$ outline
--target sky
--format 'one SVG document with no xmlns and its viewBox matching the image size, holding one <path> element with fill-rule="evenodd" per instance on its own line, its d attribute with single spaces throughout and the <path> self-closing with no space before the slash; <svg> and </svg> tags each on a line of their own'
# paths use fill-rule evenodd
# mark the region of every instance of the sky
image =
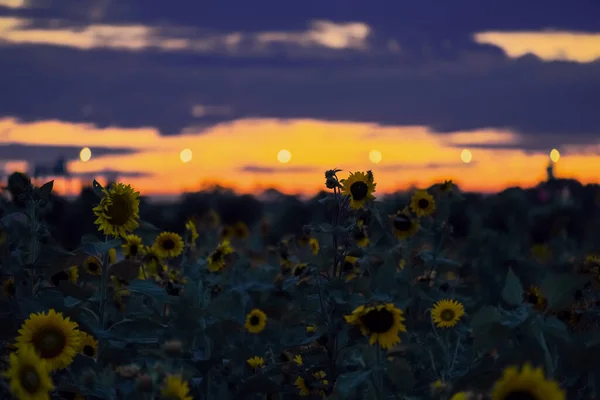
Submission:
<svg viewBox="0 0 600 400">
<path fill-rule="evenodd" d="M 218 184 L 249 194 L 271 187 L 286 193 L 312 194 L 324 187 L 324 170 L 338 168 L 347 172 L 372 169 L 380 193 L 430 185 L 450 178 L 464 190 L 494 192 L 513 185 L 532 186 L 544 179 L 551 149 L 560 152 L 555 174 L 589 183 L 599 180 L 600 160 L 600 2 L 596 0 L 520 0 L 482 2 L 478 0 L 433 1 L 383 0 L 372 2 L 349 0 L 286 2 L 271 0 L 179 0 L 173 3 L 155 0 L 0 0 L 0 175 L 52 165 L 63 156 L 72 177 L 68 180 L 57 178 L 55 188 L 61 193 L 75 193 L 95 178 L 102 182 L 114 175 L 146 195 L 173 195 Z"/>
</svg>

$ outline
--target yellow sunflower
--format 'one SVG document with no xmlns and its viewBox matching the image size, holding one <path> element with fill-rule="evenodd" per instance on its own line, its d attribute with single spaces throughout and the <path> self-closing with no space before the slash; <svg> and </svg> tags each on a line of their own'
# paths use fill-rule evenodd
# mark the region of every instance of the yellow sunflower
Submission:
<svg viewBox="0 0 600 400">
<path fill-rule="evenodd" d="M 411 199 L 410 207 L 413 212 L 419 217 L 432 215 L 436 208 L 435 199 L 425 190 L 417 190 L 413 195 Z"/>
<path fill-rule="evenodd" d="M 346 281 L 350 281 L 357 277 L 360 271 L 358 263 L 358 257 L 352 256 L 345 256 L 342 265 L 342 273 L 345 277 Z"/>
<path fill-rule="evenodd" d="M 353 209 L 360 209 L 367 202 L 375 199 L 374 193 L 375 191 L 376 185 L 370 173 L 357 172 L 355 173 L 350 173 L 348 179 L 341 180 L 342 186 L 341 190 L 343 194 L 350 197 L 350 207 Z"/>
<path fill-rule="evenodd" d="M 420 228 L 420 224 L 418 219 L 412 217 L 407 207 L 401 210 L 390 216 L 392 224 L 392 230 L 394 235 L 399 239 L 405 239 L 413 236 L 417 233 Z"/>
<path fill-rule="evenodd" d="M 92 358 L 96 357 L 98 345 L 98 341 L 92 336 L 85 332 L 80 331 L 80 344 L 79 353 L 80 353 L 88 357 L 92 357 Z"/>
<path fill-rule="evenodd" d="M 264 361 L 263 357 L 256 356 L 247 360 L 248 365 L 253 369 L 257 369 L 263 367 L 264 363 Z"/>
<path fill-rule="evenodd" d="M 99 259 L 93 256 L 89 256 L 85 261 L 83 266 L 85 271 L 89 274 L 91 275 L 98 276 L 101 274 L 102 270 L 102 264 Z"/>
<path fill-rule="evenodd" d="M 370 241 L 365 228 L 360 228 L 354 231 L 353 238 L 357 246 L 363 248 L 369 245 Z"/>
<path fill-rule="evenodd" d="M 144 269 L 146 273 L 151 276 L 157 274 L 160 268 L 163 264 L 163 258 L 159 252 L 158 249 L 152 246 L 145 246 L 143 252 L 144 255 L 142 259 Z"/>
<path fill-rule="evenodd" d="M 18 351 L 10 354 L 9 361 L 9 369 L 2 374 L 10 380 L 10 390 L 16 399 L 25 400 L 50 400 L 50 393 L 54 388 L 50 375 L 50 370 L 46 361 L 38 356 L 32 346 L 23 346 Z"/>
<path fill-rule="evenodd" d="M 442 193 L 450 193 L 453 189 L 454 185 L 452 180 L 445 180 L 444 183 L 439 184 L 439 191 Z"/>
<path fill-rule="evenodd" d="M 15 296 L 16 294 L 16 284 L 14 278 L 10 277 L 3 280 L 2 285 L 2 292 L 4 297 L 11 298 Z"/>
<path fill-rule="evenodd" d="M 454 393 L 450 399 L 451 400 L 469 400 L 471 396 L 470 395 L 468 392 L 461 391 L 461 392 Z"/>
<path fill-rule="evenodd" d="M 219 233 L 219 238 L 221 241 L 226 240 L 230 240 L 234 235 L 234 228 L 230 226 L 227 225 L 222 227 Z"/>
<path fill-rule="evenodd" d="M 54 286 L 58 286 L 61 281 L 68 281 L 73 283 L 77 283 L 79 275 L 77 266 L 73 266 L 65 270 L 59 272 L 51 276 L 51 280 Z"/>
<path fill-rule="evenodd" d="M 186 222 L 185 227 L 186 229 L 189 233 L 191 237 L 191 241 L 194 242 L 199 238 L 199 234 L 195 223 L 193 219 L 190 219 Z"/>
<path fill-rule="evenodd" d="M 184 248 L 184 244 L 183 240 L 180 235 L 176 233 L 168 232 L 162 232 L 156 239 L 153 245 L 157 252 L 162 258 L 166 258 L 170 257 L 173 258 L 178 256 L 182 253 Z"/>
<path fill-rule="evenodd" d="M 254 309 L 249 313 L 247 314 L 245 323 L 245 327 L 248 331 L 248 332 L 257 334 L 261 332 L 265 329 L 267 321 L 267 316 L 262 310 L 258 309 Z"/>
<path fill-rule="evenodd" d="M 298 376 L 295 381 L 295 385 L 299 391 L 299 395 L 305 397 L 311 395 L 315 395 L 319 394 L 323 398 L 325 398 L 325 392 L 317 389 L 313 389 L 311 383 L 317 383 L 321 384 L 328 385 L 328 380 L 324 378 L 326 378 L 326 373 L 322 370 L 313 373 L 313 381 L 309 384 L 304 377 Z"/>
<path fill-rule="evenodd" d="M 72 362 L 74 357 L 79 350 L 80 340 L 78 325 L 54 310 L 53 308 L 46 313 L 31 314 L 18 331 L 17 346 L 19 350 L 29 345 L 33 346 L 38 355 L 42 358 L 47 361 L 50 370 L 64 369 Z"/>
<path fill-rule="evenodd" d="M 104 196 L 101 200 L 100 204 L 93 209 L 94 214 L 97 218 L 95 224 L 99 225 L 98 230 L 103 232 L 106 235 L 111 235 L 117 237 L 124 237 L 129 233 L 135 230 L 138 226 L 139 213 L 140 193 L 135 191 L 130 185 L 126 185 L 122 183 L 117 183 L 112 185 L 109 189 L 103 188 Z"/>
<path fill-rule="evenodd" d="M 190 390 L 188 382 L 184 380 L 180 375 L 168 375 L 165 380 L 165 384 L 161 389 L 161 395 L 165 398 L 171 400 L 193 400 L 193 397 L 189 394 Z"/>
<path fill-rule="evenodd" d="M 144 250 L 144 246 L 142 243 L 142 239 L 138 236 L 131 234 L 125 236 L 125 242 L 122 246 L 125 258 L 135 258 L 139 256 L 139 255 L 143 255 Z"/>
<path fill-rule="evenodd" d="M 552 380 L 546 380 L 542 368 L 533 368 L 528 362 L 521 367 L 513 366 L 504 369 L 502 377 L 496 381 L 491 390 L 490 396 L 492 400 L 526 399 L 537 400 L 566 400 L 566 393 L 559 387 L 558 383 Z"/>
<path fill-rule="evenodd" d="M 533 308 L 539 311 L 543 311 L 548 307 L 547 299 L 543 295 L 539 287 L 535 285 L 531 285 L 525 292 L 523 296 L 525 301 L 533 306 Z"/>
<path fill-rule="evenodd" d="M 307 270 L 308 268 L 308 264 L 304 263 L 299 263 L 293 268 L 292 275 L 295 277 L 299 277 L 303 275 Z"/>
<path fill-rule="evenodd" d="M 358 326 L 363 334 L 368 337 L 371 345 L 378 343 L 382 348 L 386 349 L 390 348 L 401 341 L 399 334 L 401 332 L 406 332 L 406 327 L 403 322 L 404 318 L 402 310 L 398 309 L 391 302 L 387 304 L 358 308 L 350 315 L 345 317 L 347 323 Z"/>
<path fill-rule="evenodd" d="M 449 299 L 444 299 L 435 303 L 431 311 L 431 317 L 437 328 L 450 328 L 456 326 L 464 314 L 464 308 L 463 304 L 455 300 Z"/>
<path fill-rule="evenodd" d="M 226 263 L 226 257 L 234 252 L 233 248 L 231 246 L 229 240 L 224 240 L 226 241 L 221 242 L 212 253 L 210 253 L 207 259 L 208 267 L 209 271 L 214 272 L 218 272 L 225 267 Z"/>
<path fill-rule="evenodd" d="M 233 233 L 235 237 L 240 239 L 244 239 L 248 237 L 250 232 L 248 227 L 245 223 L 240 221 L 235 224 L 233 228 Z"/>
<path fill-rule="evenodd" d="M 313 255 L 317 255 L 320 247 L 319 242 L 316 238 L 312 237 L 309 240 L 309 245 L 313 254 Z"/>
</svg>

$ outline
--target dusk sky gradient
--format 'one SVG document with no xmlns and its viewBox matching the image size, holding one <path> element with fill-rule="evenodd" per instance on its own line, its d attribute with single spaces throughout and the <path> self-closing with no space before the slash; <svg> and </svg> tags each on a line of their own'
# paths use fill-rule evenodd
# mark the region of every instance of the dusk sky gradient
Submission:
<svg viewBox="0 0 600 400">
<path fill-rule="evenodd" d="M 600 1 L 596 0 L 511 0 L 484 2 L 477 0 L 433 1 L 383 0 L 372 2 L 353 0 L 302 1 L 182 0 L 171 2 L 152 0 L 0 0 L 0 174 L 32 169 L 35 163 L 49 165 L 63 155 L 74 178 L 70 184 L 57 179 L 57 191 L 76 191 L 91 180 L 113 172 L 146 195 L 171 195 L 217 183 L 246 193 L 273 187 L 287 193 L 314 193 L 323 187 L 325 170 L 336 167 L 348 171 L 373 169 L 381 193 L 453 179 L 464 190 L 493 192 L 512 185 L 531 186 L 543 179 L 552 148 L 561 151 L 555 173 L 587 183 L 599 181 L 600 164 Z M 292 154 L 290 162 L 280 164 L 276 155 L 284 148 Z M 91 148 L 92 158 L 85 163 L 78 158 L 83 147 Z M 463 163 L 459 155 L 465 147 L 472 152 L 472 163 Z M 190 149 L 194 157 L 187 164 L 180 161 L 180 151 Z M 375 164 L 368 158 L 372 149 L 381 153 L 381 161 Z"/>
</svg>

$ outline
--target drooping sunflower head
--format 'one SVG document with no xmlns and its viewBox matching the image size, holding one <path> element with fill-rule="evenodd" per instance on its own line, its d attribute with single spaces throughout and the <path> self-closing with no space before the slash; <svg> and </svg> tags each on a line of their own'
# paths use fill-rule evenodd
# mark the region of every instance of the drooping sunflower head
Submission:
<svg viewBox="0 0 600 400">
<path fill-rule="evenodd" d="M 363 248 L 369 245 L 370 242 L 366 229 L 362 227 L 358 227 L 353 233 L 353 239 L 357 246 Z"/>
<path fill-rule="evenodd" d="M 144 247 L 142 260 L 145 270 L 148 275 L 155 275 L 159 270 L 163 264 L 164 259 L 155 246 L 151 246 Z"/>
<path fill-rule="evenodd" d="M 17 338 L 17 347 L 20 349 L 26 346 L 33 346 L 37 354 L 47 362 L 50 370 L 64 369 L 70 364 L 79 349 L 80 343 L 80 336 L 77 324 L 51 308 L 50 312 L 33 314 L 25 321 L 19 330 L 19 335 Z"/>
<path fill-rule="evenodd" d="M 126 185 L 122 183 L 112 184 L 109 189 L 103 189 L 104 195 L 100 202 L 100 204 L 93 209 L 94 214 L 97 218 L 95 222 L 99 227 L 98 230 L 102 231 L 105 235 L 111 235 L 117 237 L 124 237 L 129 233 L 135 230 L 139 225 L 138 221 L 139 217 L 139 205 L 140 201 L 139 197 L 140 193 L 135 191 L 130 185 Z"/>
<path fill-rule="evenodd" d="M 102 264 L 99 259 L 93 256 L 89 256 L 85 261 L 83 267 L 85 271 L 89 274 L 94 276 L 98 276 L 101 274 L 102 270 Z"/>
<path fill-rule="evenodd" d="M 398 333 L 406 331 L 406 327 L 403 322 L 404 320 L 403 312 L 391 303 L 358 308 L 349 316 L 346 316 L 347 323 L 358 326 L 363 334 L 368 337 L 371 345 L 378 343 L 383 349 L 388 349 L 401 341 Z"/>
<path fill-rule="evenodd" d="M 420 223 L 418 219 L 413 217 L 409 211 L 407 207 L 403 209 L 398 211 L 394 214 L 390 216 L 392 227 L 392 229 L 394 236 L 401 240 L 406 239 L 413 236 L 417 233 L 420 228 Z"/>
<path fill-rule="evenodd" d="M 232 239 L 234 236 L 234 228 L 231 226 L 228 225 L 221 227 L 219 234 L 219 238 L 221 241 L 228 240 Z"/>
<path fill-rule="evenodd" d="M 491 390 L 490 396 L 492 400 L 509 400 L 516 399 L 539 400 L 566 400 L 566 393 L 560 388 L 557 382 L 545 378 L 542 368 L 534 368 L 528 362 L 520 368 L 517 366 L 511 366 L 505 369 L 501 378 L 496 381 Z"/>
<path fill-rule="evenodd" d="M 184 248 L 184 244 L 183 240 L 179 234 L 171 232 L 162 232 L 156 239 L 153 246 L 158 254 L 163 258 L 173 258 L 178 256 L 182 253 Z"/>
<path fill-rule="evenodd" d="M 267 321 L 267 316 L 262 310 L 258 309 L 254 309 L 249 313 L 247 314 L 245 323 L 245 327 L 248 332 L 256 334 L 261 332 L 265 329 Z"/>
<path fill-rule="evenodd" d="M 546 299 L 541 292 L 540 288 L 535 285 L 531 285 L 525 292 L 523 296 L 524 297 L 524 301 L 532 305 L 534 309 L 539 310 L 537 311 L 542 311 L 546 309 L 548 304 Z"/>
<path fill-rule="evenodd" d="M 436 208 L 435 198 L 425 190 L 417 190 L 413 195 L 411 199 L 410 206 L 411 210 L 419 217 L 427 216 L 432 215 Z"/>
<path fill-rule="evenodd" d="M 358 262 L 359 258 L 354 256 L 347 255 L 341 263 L 341 269 L 342 273 L 346 280 L 346 281 L 350 281 L 354 279 L 359 274 L 360 270 Z"/>
<path fill-rule="evenodd" d="M 166 399 L 173 400 L 193 400 L 193 398 L 190 394 L 190 388 L 188 382 L 183 379 L 181 375 L 173 375 L 169 374 L 166 378 L 162 388 L 161 389 L 161 396 Z"/>
<path fill-rule="evenodd" d="M 192 242 L 195 242 L 199 237 L 199 235 L 195 221 L 192 219 L 188 219 L 185 224 L 186 231 L 189 232 L 191 239 Z"/>
<path fill-rule="evenodd" d="M 260 368 L 264 365 L 264 361 L 263 357 L 255 356 L 253 357 L 248 359 L 247 362 L 250 367 L 255 370 Z"/>
<path fill-rule="evenodd" d="M 5 278 L 2 282 L 2 292 L 3 296 L 7 298 L 11 298 L 15 297 L 16 293 L 16 285 L 15 281 L 13 277 L 8 277 L 10 278 Z"/>
<path fill-rule="evenodd" d="M 248 237 L 250 233 L 248 226 L 243 222 L 239 221 L 234 225 L 233 229 L 233 233 L 236 238 L 240 239 L 244 239 Z"/>
<path fill-rule="evenodd" d="M 296 277 L 299 277 L 303 275 L 308 269 L 308 264 L 306 263 L 299 263 L 293 268 L 292 275 Z"/>
<path fill-rule="evenodd" d="M 350 197 L 350 207 L 353 209 L 360 209 L 367 202 L 375 199 L 374 192 L 375 192 L 376 184 L 372 178 L 372 174 L 361 172 L 351 173 L 348 178 L 341 180 L 342 186 L 341 190 L 343 194 Z"/>
<path fill-rule="evenodd" d="M 320 247 L 319 242 L 317 238 L 311 237 L 309 240 L 309 245 L 311 249 L 311 251 L 313 255 L 317 255 L 319 251 Z"/>
<path fill-rule="evenodd" d="M 431 318 L 437 328 L 450 328 L 456 326 L 465 313 L 463 304 L 455 300 L 449 299 L 444 299 L 435 303 L 431 311 Z"/>
<path fill-rule="evenodd" d="M 83 354 L 83 355 L 88 357 L 95 358 L 97 353 L 98 341 L 92 336 L 86 332 L 80 331 L 80 344 L 79 353 Z"/>
<path fill-rule="evenodd" d="M 122 246 L 125 258 L 136 258 L 143 255 L 144 251 L 144 246 L 140 237 L 136 235 L 131 234 L 125 236 L 125 242 Z"/>
<path fill-rule="evenodd" d="M 218 272 L 226 266 L 227 262 L 227 256 L 233 254 L 234 250 L 228 240 L 224 240 L 208 256 L 207 261 L 209 271 L 214 272 Z"/>
<path fill-rule="evenodd" d="M 77 266 L 72 266 L 65 270 L 60 271 L 51 276 L 50 280 L 51 280 L 54 286 L 58 286 L 61 281 L 68 281 L 73 283 L 77 283 L 79 275 L 78 268 Z"/>
<path fill-rule="evenodd" d="M 22 346 L 18 351 L 10 354 L 9 361 L 9 368 L 3 375 L 10 380 L 9 386 L 11 392 L 17 399 L 40 400 L 50 399 L 49 392 L 54 389 L 50 375 L 50 369 L 47 362 L 38 355 L 32 346 Z"/>
</svg>

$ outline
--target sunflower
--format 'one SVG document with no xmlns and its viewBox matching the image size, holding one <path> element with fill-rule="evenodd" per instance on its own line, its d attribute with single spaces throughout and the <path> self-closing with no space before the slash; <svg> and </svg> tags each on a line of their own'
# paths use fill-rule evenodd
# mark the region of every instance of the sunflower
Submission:
<svg viewBox="0 0 600 400">
<path fill-rule="evenodd" d="M 298 354 L 293 357 L 294 364 L 295 362 L 298 366 L 302 366 L 303 364 L 303 360 L 302 356 Z"/>
<path fill-rule="evenodd" d="M 386 304 L 366 307 L 362 306 L 354 310 L 352 314 L 345 317 L 347 323 L 358 326 L 363 334 L 369 337 L 369 341 L 371 345 L 377 343 L 383 348 L 387 349 L 400 342 L 399 332 L 406 332 L 406 327 L 403 323 L 404 319 L 402 310 L 398 309 L 391 303 Z"/>
<path fill-rule="evenodd" d="M 155 275 L 163 264 L 163 258 L 156 247 L 150 246 L 145 246 L 143 250 L 144 255 L 142 260 L 144 269 L 147 275 Z"/>
<path fill-rule="evenodd" d="M 209 271 L 214 272 L 218 272 L 225 267 L 226 263 L 226 257 L 234 252 L 233 248 L 231 246 L 229 241 L 225 240 L 218 245 L 212 253 L 210 253 L 207 259 L 208 267 Z"/>
<path fill-rule="evenodd" d="M 435 211 L 436 207 L 435 201 L 432 195 L 431 195 L 425 190 L 417 190 L 413 195 L 411 199 L 410 206 L 411 210 L 419 217 L 432 215 L 431 214 Z"/>
<path fill-rule="evenodd" d="M 2 374 L 10 380 L 10 390 L 16 399 L 25 400 L 50 400 L 49 392 L 54 389 L 50 375 L 50 371 L 47 361 L 39 357 L 32 346 L 24 346 L 17 352 L 13 352 L 9 358 L 9 369 Z"/>
<path fill-rule="evenodd" d="M 535 285 L 531 285 L 525 292 L 523 296 L 524 300 L 525 301 L 533 306 L 533 308 L 539 311 L 543 311 L 547 308 L 548 302 L 547 304 L 547 299 L 543 296 L 539 287 Z"/>
<path fill-rule="evenodd" d="M 311 384 L 313 383 L 317 383 L 325 385 L 328 385 L 329 381 L 326 379 L 326 374 L 323 370 L 314 372 L 312 377 L 313 379 L 311 383 L 308 383 L 304 377 L 298 376 L 295 381 L 295 385 L 299 391 L 299 395 L 305 397 L 311 395 L 315 395 L 319 394 L 323 398 L 325 398 L 325 392 L 317 389 L 313 389 Z"/>
<path fill-rule="evenodd" d="M 431 317 L 437 328 L 450 328 L 456 326 L 465 313 L 463 304 L 455 300 L 448 299 L 444 299 L 435 303 L 431 311 Z"/>
<path fill-rule="evenodd" d="M 171 232 L 162 232 L 156 239 L 153 246 L 158 254 L 163 258 L 173 258 L 178 256 L 182 253 L 184 248 L 184 244 L 183 240 L 179 234 Z"/>
<path fill-rule="evenodd" d="M 364 248 L 365 247 L 369 245 L 370 241 L 365 228 L 359 228 L 357 229 L 356 229 L 353 235 L 353 239 L 358 247 Z"/>
<path fill-rule="evenodd" d="M 396 268 L 397 272 L 403 271 L 406 266 L 406 261 L 405 259 L 401 259 L 398 261 L 397 270 Z"/>
<path fill-rule="evenodd" d="M 256 357 L 249 358 L 247 361 L 248 365 L 253 369 L 255 370 L 264 366 L 264 361 L 263 357 L 255 356 Z"/>
<path fill-rule="evenodd" d="M 193 397 L 189 394 L 190 390 L 188 382 L 184 380 L 180 375 L 168 375 L 165 380 L 165 384 L 161 389 L 161 396 L 167 399 L 174 400 L 193 400 Z"/>
<path fill-rule="evenodd" d="M 402 210 L 398 211 L 390 217 L 392 224 L 392 229 L 394 236 L 401 240 L 414 236 L 420 228 L 420 224 L 418 219 L 412 217 L 407 207 Z"/>
<path fill-rule="evenodd" d="M 244 239 L 248 237 L 249 235 L 249 231 L 248 227 L 245 223 L 240 221 L 235 224 L 233 228 L 233 234 L 236 238 L 240 239 Z"/>
<path fill-rule="evenodd" d="M 222 227 L 219 233 L 219 239 L 222 241 L 231 239 L 234 235 L 234 229 L 232 226 L 228 226 L 228 225 Z"/>
<path fill-rule="evenodd" d="M 505 369 L 501 378 L 496 381 L 491 390 L 490 396 L 492 400 L 526 399 L 535 400 L 566 400 L 566 393 L 560 388 L 557 382 L 545 379 L 542 368 L 533 368 L 528 362 L 520 368 L 516 366 L 511 366 Z"/>
<path fill-rule="evenodd" d="M 16 294 L 16 284 L 14 278 L 10 277 L 5 279 L 4 279 L 2 283 L 2 292 L 4 297 L 10 298 L 14 297 Z"/>
<path fill-rule="evenodd" d="M 18 331 L 17 346 L 19 350 L 27 346 L 32 345 L 40 357 L 47 361 L 50 370 L 64 369 L 71 363 L 79 348 L 80 340 L 78 325 L 51 308 L 48 313 L 43 313 L 31 314 Z"/>
<path fill-rule="evenodd" d="M 345 256 L 342 265 L 342 274 L 344 275 L 347 282 L 353 280 L 358 274 L 360 272 L 358 264 L 358 257 L 352 256 Z"/>
<path fill-rule="evenodd" d="M 297 240 L 298 245 L 303 246 L 304 246 L 308 245 L 310 238 L 310 236 L 306 234 L 303 234 L 299 236 Z"/>
<path fill-rule="evenodd" d="M 193 219 L 189 219 L 185 224 L 186 231 L 189 232 L 191 239 L 192 242 L 194 242 L 199 238 L 199 234 L 195 223 Z"/>
<path fill-rule="evenodd" d="M 125 236 L 125 242 L 122 246 L 125 258 L 135 258 L 138 256 L 143 254 L 144 250 L 144 246 L 140 237 L 136 235 L 131 234 Z"/>
<path fill-rule="evenodd" d="M 450 193 L 453 189 L 454 185 L 452 180 L 445 180 L 443 183 L 439 184 L 439 188 L 438 188 L 440 193 L 444 193 L 445 194 Z"/>
<path fill-rule="evenodd" d="M 135 191 L 130 185 L 126 185 L 122 183 L 117 183 L 112 185 L 109 189 L 102 188 L 104 196 L 101 200 L 99 205 L 93 208 L 93 212 L 97 218 L 95 224 L 99 225 L 98 231 L 102 231 L 105 235 L 111 235 L 117 237 L 124 237 L 130 232 L 136 229 L 139 225 L 138 221 L 139 217 L 139 205 L 140 201 L 139 197 L 140 193 Z"/>
<path fill-rule="evenodd" d="M 59 272 L 51 276 L 51 280 L 54 286 L 58 286 L 61 281 L 68 281 L 73 283 L 77 283 L 79 275 L 77 266 L 73 266 L 65 270 Z"/>
<path fill-rule="evenodd" d="M 308 264 L 304 263 L 299 263 L 293 268 L 292 275 L 295 277 L 299 277 L 304 274 L 307 270 L 308 268 Z"/>
<path fill-rule="evenodd" d="M 267 316 L 262 310 L 258 309 L 254 309 L 249 313 L 247 314 L 245 323 L 245 327 L 250 333 L 254 333 L 256 334 L 262 332 L 265 328 L 267 320 Z"/>
<path fill-rule="evenodd" d="M 96 357 L 98 345 L 98 341 L 92 336 L 85 332 L 80 331 L 80 344 L 79 353 L 92 358 Z"/>
<path fill-rule="evenodd" d="M 311 249 L 311 253 L 312 251 L 313 255 L 317 255 L 320 247 L 319 242 L 316 238 L 312 237 L 309 240 L 309 246 Z"/>
<path fill-rule="evenodd" d="M 93 256 L 89 256 L 85 261 L 83 266 L 85 271 L 89 274 L 91 275 L 98 276 L 101 274 L 102 268 L 102 263 L 97 258 Z"/>
<path fill-rule="evenodd" d="M 462 391 L 454 394 L 450 398 L 450 400 L 469 400 L 471 397 L 471 395 L 467 392 Z"/>
<path fill-rule="evenodd" d="M 368 201 L 376 199 L 374 195 L 376 184 L 374 182 L 370 173 L 357 172 L 355 173 L 350 173 L 348 179 L 341 180 L 342 186 L 341 193 L 350 197 L 350 207 L 353 209 L 360 209 Z"/>
</svg>

